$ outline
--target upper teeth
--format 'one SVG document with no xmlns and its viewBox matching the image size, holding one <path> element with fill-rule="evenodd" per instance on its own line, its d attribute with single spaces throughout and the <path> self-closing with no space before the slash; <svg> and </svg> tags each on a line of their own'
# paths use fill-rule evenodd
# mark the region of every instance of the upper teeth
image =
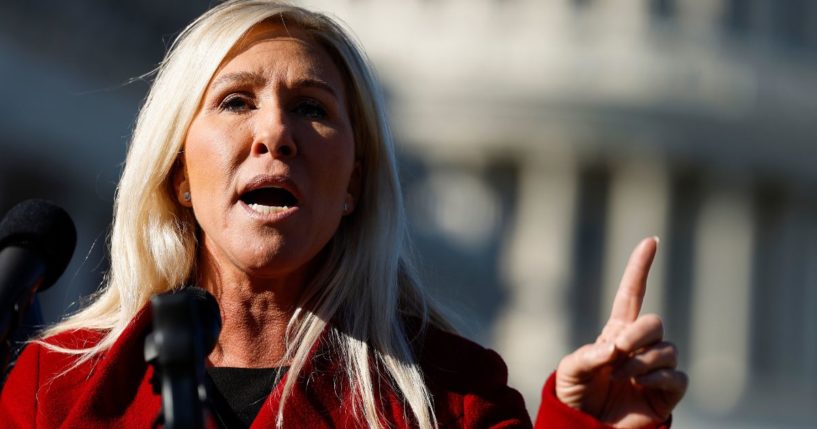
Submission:
<svg viewBox="0 0 817 429">
<path fill-rule="evenodd" d="M 262 214 L 266 214 L 278 212 L 286 210 L 290 207 L 286 206 L 268 206 L 260 204 L 252 203 L 248 206 L 253 210 Z"/>
</svg>

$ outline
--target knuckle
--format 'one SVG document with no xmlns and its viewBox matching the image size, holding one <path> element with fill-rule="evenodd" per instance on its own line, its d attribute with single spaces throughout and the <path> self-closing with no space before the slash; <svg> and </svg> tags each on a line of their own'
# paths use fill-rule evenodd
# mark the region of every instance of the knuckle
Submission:
<svg viewBox="0 0 817 429">
<path fill-rule="evenodd" d="M 559 368 L 566 367 L 570 367 L 585 361 L 590 349 L 591 345 L 584 345 L 577 349 L 571 353 L 565 356 L 561 359 L 559 364 Z"/>
<path fill-rule="evenodd" d="M 573 359 L 573 354 L 570 354 L 563 357 L 562 358 L 557 366 L 557 373 L 563 373 L 571 368 L 571 364 Z"/>
<path fill-rule="evenodd" d="M 635 340 L 631 338 L 633 336 L 624 334 L 618 337 L 615 342 L 616 347 L 623 351 L 628 353 L 633 352 Z"/>
<path fill-rule="evenodd" d="M 654 349 L 662 364 L 670 368 L 675 368 L 677 365 L 678 354 L 675 345 L 667 342 L 663 342 Z"/>
<path fill-rule="evenodd" d="M 667 363 L 669 367 L 673 368 L 677 367 L 678 363 L 677 359 L 677 355 L 673 354 L 670 354 L 667 359 Z"/>
<path fill-rule="evenodd" d="M 638 372 L 642 373 L 646 371 L 651 367 L 648 361 L 645 357 L 636 357 L 638 358 L 631 359 L 628 363 L 629 368 L 634 372 Z"/>
<path fill-rule="evenodd" d="M 564 356 L 559 362 L 557 368 L 557 372 L 560 376 L 572 378 L 581 377 L 585 374 L 592 365 L 593 360 L 592 358 L 593 344 L 588 344 L 580 347 L 571 353 Z"/>
<path fill-rule="evenodd" d="M 686 391 L 689 385 L 689 379 L 688 375 L 684 372 L 680 371 L 676 371 L 678 380 L 682 391 Z"/>
<path fill-rule="evenodd" d="M 663 321 L 661 317 L 656 314 L 646 314 L 642 316 L 642 318 L 646 324 L 650 327 L 654 329 L 663 331 Z"/>
<path fill-rule="evenodd" d="M 677 367 L 678 363 L 678 356 L 677 349 L 675 345 L 671 343 L 662 343 L 659 349 L 662 360 L 667 367 L 672 368 Z"/>
<path fill-rule="evenodd" d="M 593 346 L 590 344 L 580 347 L 575 353 L 575 357 L 577 361 L 584 365 L 589 364 L 592 360 L 592 356 Z"/>
</svg>

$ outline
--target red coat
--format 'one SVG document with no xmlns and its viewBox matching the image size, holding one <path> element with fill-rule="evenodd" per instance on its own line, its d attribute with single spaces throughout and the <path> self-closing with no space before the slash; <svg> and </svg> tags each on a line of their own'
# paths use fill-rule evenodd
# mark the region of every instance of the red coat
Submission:
<svg viewBox="0 0 817 429">
<path fill-rule="evenodd" d="M 152 392 L 150 381 L 152 370 L 143 359 L 143 342 L 149 330 L 149 317 L 145 311 L 139 314 L 111 348 L 103 354 L 58 377 L 76 357 L 54 352 L 34 343 L 25 348 L 0 395 L 0 428 L 149 428 L 160 408 L 160 397 Z M 530 428 L 531 423 L 520 393 L 507 386 L 507 370 L 499 355 L 463 338 L 431 329 L 419 354 L 420 363 L 434 398 L 440 428 Z M 284 409 L 284 426 L 294 428 L 336 428 L 365 426 L 355 419 L 348 406 L 348 392 L 336 390 L 335 380 L 343 375 L 328 353 L 315 353 L 306 367 Z M 535 428 L 609 428 L 590 417 L 564 405 L 555 396 L 553 375 L 545 385 Z M 411 427 L 404 415 L 404 403 L 382 382 L 380 386 L 384 417 L 396 428 Z M 100 333 L 84 330 L 60 334 L 49 339 L 50 343 L 71 348 L 85 347 L 99 340 Z M 252 428 L 274 427 L 278 394 L 283 385 L 281 381 L 253 422 Z"/>
</svg>

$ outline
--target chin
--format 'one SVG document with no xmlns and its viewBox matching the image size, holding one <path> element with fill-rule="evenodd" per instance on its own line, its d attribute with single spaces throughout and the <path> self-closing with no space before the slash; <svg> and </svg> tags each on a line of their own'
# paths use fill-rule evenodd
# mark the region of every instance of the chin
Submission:
<svg viewBox="0 0 817 429">
<path fill-rule="evenodd" d="M 251 277 L 265 279 L 277 279 L 286 277 L 305 272 L 310 264 L 310 259 L 305 257 L 298 257 L 292 254 L 296 252 L 282 251 L 277 249 L 271 250 L 263 255 L 253 255 L 257 257 L 245 259 L 246 263 L 241 265 L 245 273 Z"/>
<path fill-rule="evenodd" d="M 218 246 L 214 240 L 204 240 L 204 253 L 223 270 L 232 271 L 236 274 L 259 280 L 281 280 L 287 282 L 303 282 L 310 274 L 317 265 L 316 261 L 320 260 L 321 249 L 314 249 L 297 240 L 285 240 L 281 233 L 273 235 L 240 234 L 233 230 L 229 240 L 224 240 L 226 246 Z"/>
</svg>

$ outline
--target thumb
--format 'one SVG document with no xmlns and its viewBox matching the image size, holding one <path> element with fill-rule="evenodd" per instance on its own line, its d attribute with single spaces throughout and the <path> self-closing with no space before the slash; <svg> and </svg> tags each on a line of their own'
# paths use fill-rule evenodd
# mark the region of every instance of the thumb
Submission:
<svg viewBox="0 0 817 429">
<path fill-rule="evenodd" d="M 599 369 L 605 365 L 612 363 L 615 358 L 615 348 L 614 343 L 605 341 L 586 345 L 581 347 L 561 360 L 557 369 L 557 383 L 566 384 L 579 384 L 584 383 L 594 376 Z"/>
</svg>

